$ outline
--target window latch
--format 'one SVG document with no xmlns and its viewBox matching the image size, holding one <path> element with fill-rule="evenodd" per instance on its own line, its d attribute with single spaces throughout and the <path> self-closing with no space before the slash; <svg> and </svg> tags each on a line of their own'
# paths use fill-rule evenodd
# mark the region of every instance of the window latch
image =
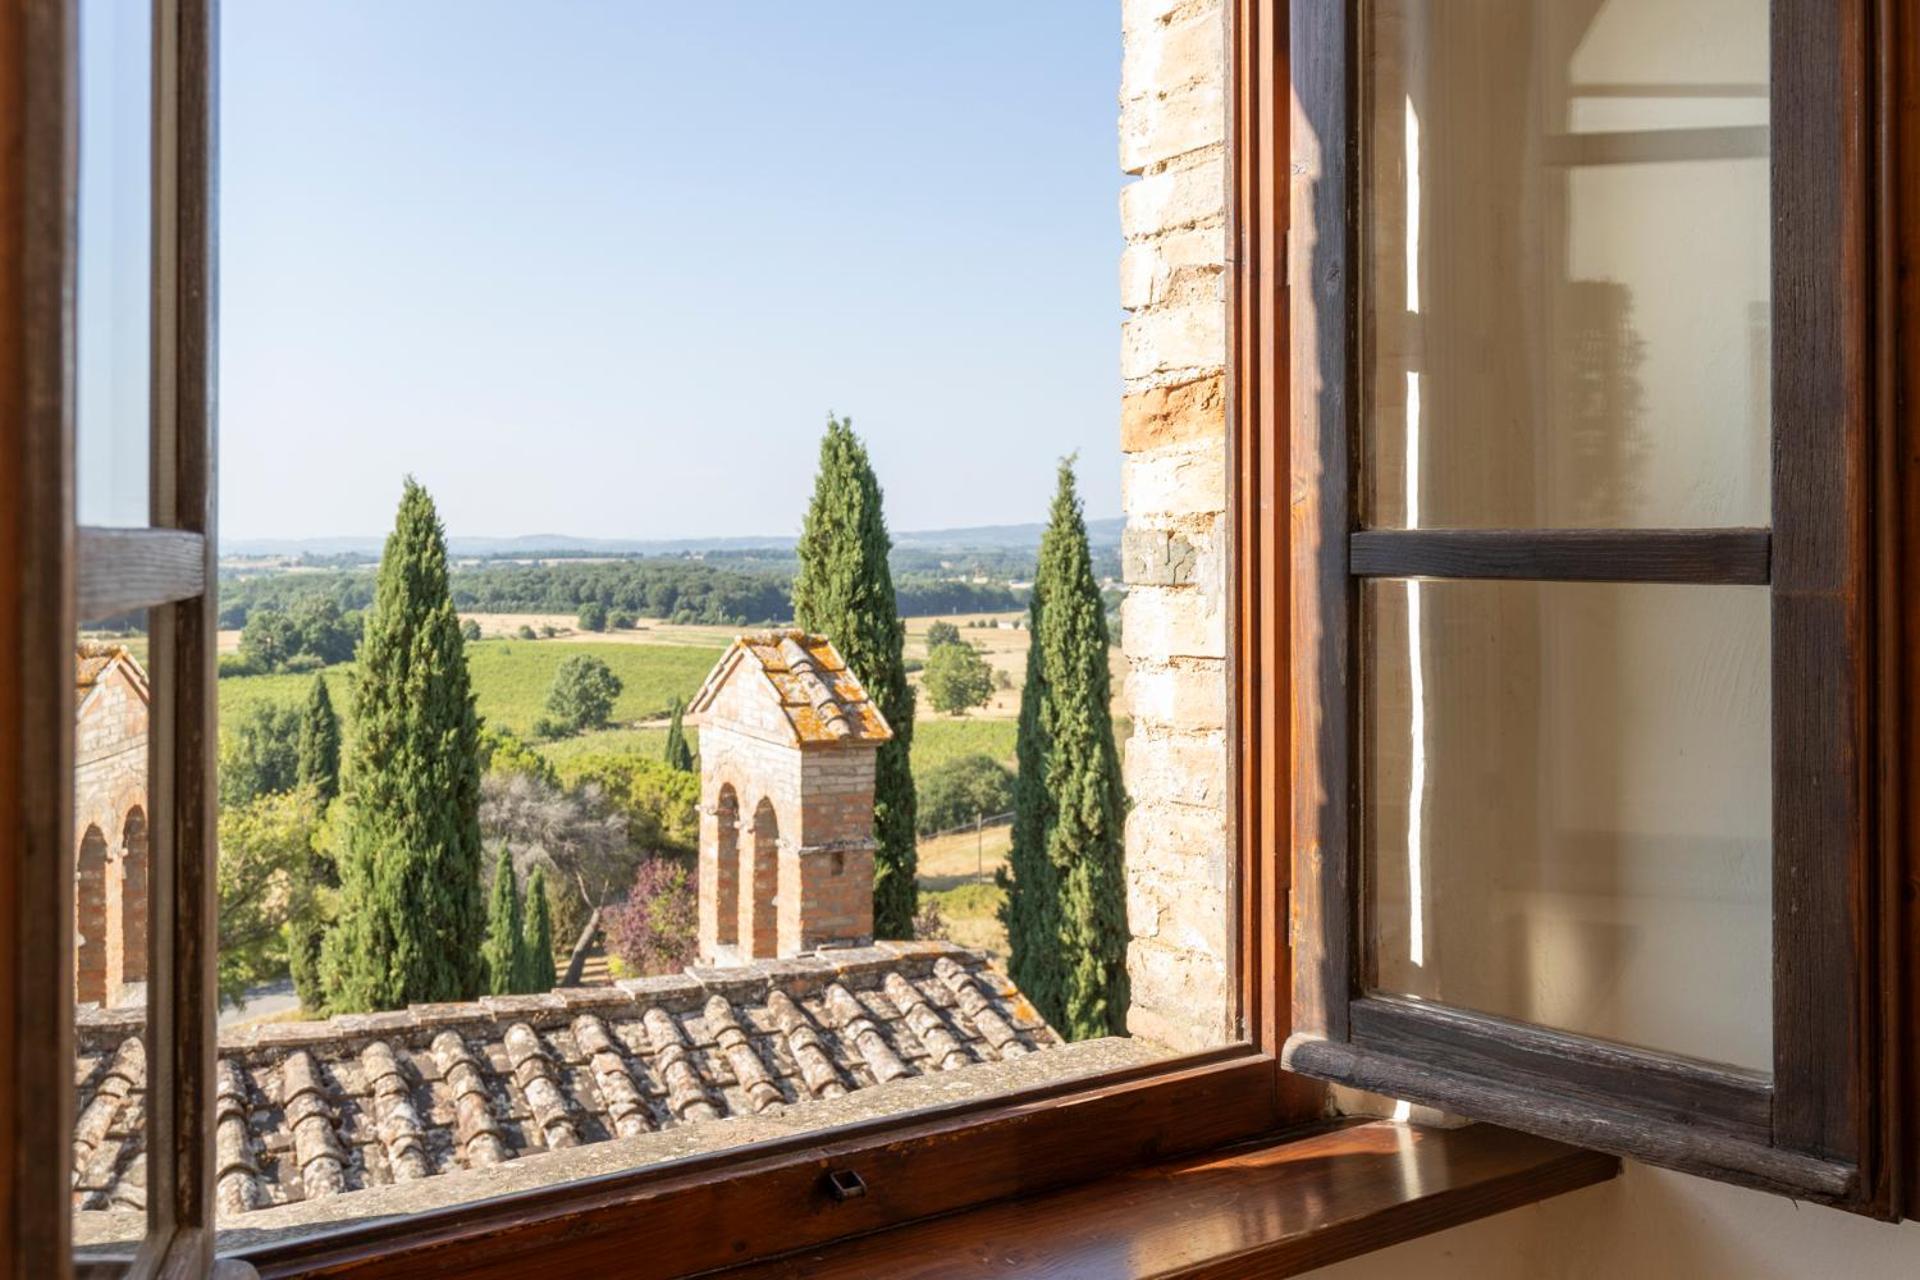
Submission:
<svg viewBox="0 0 1920 1280">
<path fill-rule="evenodd" d="M 828 1170 L 825 1176 L 827 1189 L 834 1202 L 841 1203 L 864 1197 L 867 1193 L 867 1186 L 858 1173 L 850 1169 Z"/>
</svg>

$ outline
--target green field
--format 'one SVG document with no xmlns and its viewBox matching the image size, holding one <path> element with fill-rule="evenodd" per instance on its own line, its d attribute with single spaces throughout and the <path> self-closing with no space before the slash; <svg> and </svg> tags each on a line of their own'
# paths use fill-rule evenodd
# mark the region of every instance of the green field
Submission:
<svg viewBox="0 0 1920 1280">
<path fill-rule="evenodd" d="M 1016 752 L 1017 721 L 1010 719 L 943 718 L 935 720 L 919 720 L 915 723 L 912 750 L 912 764 L 916 771 L 926 770 L 957 757 L 974 754 L 985 754 L 1011 766 Z"/>
<path fill-rule="evenodd" d="M 613 719 L 621 724 L 664 717 L 672 697 L 690 698 L 720 656 L 721 649 L 698 646 L 533 642 L 517 640 L 487 640 L 467 644 L 468 661 L 479 712 L 490 723 L 526 736 L 542 713 L 555 670 L 565 658 L 579 653 L 600 657 L 623 682 L 623 691 L 614 708 Z M 218 682 L 222 726 L 232 726 L 261 703 L 300 705 L 312 680 L 311 674 L 228 677 Z M 326 669 L 335 708 L 345 717 L 351 714 L 350 682 L 353 663 Z M 589 736 L 582 742 L 624 732 L 665 735 L 663 730 L 613 731 Z M 608 742 L 596 749 L 625 745 Z"/>
</svg>

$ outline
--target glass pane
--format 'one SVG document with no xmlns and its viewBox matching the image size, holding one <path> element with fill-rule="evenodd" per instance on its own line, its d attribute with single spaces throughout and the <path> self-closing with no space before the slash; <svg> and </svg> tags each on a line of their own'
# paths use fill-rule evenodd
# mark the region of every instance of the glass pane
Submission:
<svg viewBox="0 0 1920 1280">
<path fill-rule="evenodd" d="M 76 422 L 78 518 L 82 524 L 136 526 L 148 524 L 151 215 L 150 116 L 152 36 L 149 5 L 131 0 L 82 0 L 80 7 L 80 97 Z"/>
<path fill-rule="evenodd" d="M 75 1098 L 72 1198 L 75 1248 L 82 1256 L 139 1241 L 146 1233 L 146 1169 L 149 861 L 147 617 L 145 612 L 83 626 L 75 650 L 74 906 Z"/>
<path fill-rule="evenodd" d="M 1365 329 L 1368 475 L 1364 520 L 1373 527 L 1764 526 L 1769 522 L 1769 121 L 1768 0 L 1378 0 L 1371 8 Z"/>
<path fill-rule="evenodd" d="M 1762 1069 L 1771 1066 L 1769 593 L 1761 587 L 1378 581 L 1364 588 L 1364 850 L 1376 988 L 1661 1050 Z"/>
</svg>

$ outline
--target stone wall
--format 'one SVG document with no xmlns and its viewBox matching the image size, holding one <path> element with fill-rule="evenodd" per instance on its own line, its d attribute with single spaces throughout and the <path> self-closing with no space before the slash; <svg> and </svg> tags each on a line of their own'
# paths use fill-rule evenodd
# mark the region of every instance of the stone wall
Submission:
<svg viewBox="0 0 1920 1280">
<path fill-rule="evenodd" d="M 1126 839 L 1133 1033 L 1181 1049 L 1218 1044 L 1232 1035 L 1229 884 L 1226 626 L 1227 472 L 1224 380 L 1227 354 L 1227 16 L 1221 0 L 1123 0 L 1124 54 L 1119 135 L 1122 169 L 1138 178 L 1121 192 L 1123 342 L 1123 568 L 1129 589 L 1122 615 L 1132 729 L 1125 758 L 1131 808 Z"/>
</svg>

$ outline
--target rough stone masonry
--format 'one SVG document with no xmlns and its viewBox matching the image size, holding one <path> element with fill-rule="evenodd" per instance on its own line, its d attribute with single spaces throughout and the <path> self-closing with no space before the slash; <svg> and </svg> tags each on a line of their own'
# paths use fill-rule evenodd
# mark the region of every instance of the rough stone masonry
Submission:
<svg viewBox="0 0 1920 1280">
<path fill-rule="evenodd" d="M 1119 130 L 1121 168 L 1138 179 L 1121 190 L 1124 395 L 1121 416 L 1125 513 L 1123 637 L 1132 728 L 1126 751 L 1126 782 L 1132 803 L 1126 833 L 1132 1032 L 1182 1050 L 1221 1043 L 1231 1032 L 1225 559 L 1228 544 L 1225 373 L 1227 353 L 1227 30 L 1222 0 L 1123 0 L 1124 49 Z"/>
</svg>

